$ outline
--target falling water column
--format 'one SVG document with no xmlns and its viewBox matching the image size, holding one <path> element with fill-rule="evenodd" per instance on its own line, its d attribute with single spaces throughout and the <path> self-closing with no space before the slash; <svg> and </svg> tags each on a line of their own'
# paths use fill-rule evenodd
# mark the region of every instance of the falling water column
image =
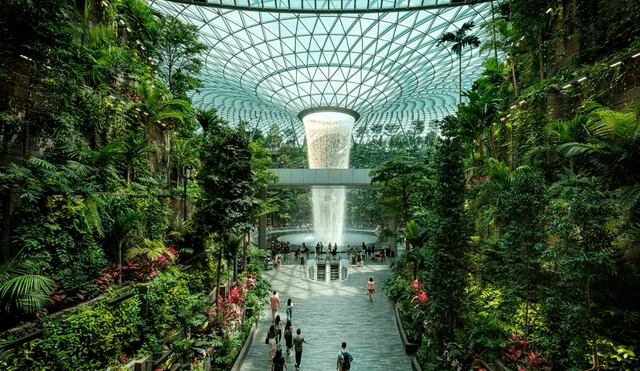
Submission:
<svg viewBox="0 0 640 371">
<path fill-rule="evenodd" d="M 307 141 L 309 166 L 310 169 L 347 169 L 349 165 L 349 157 L 351 145 L 351 136 L 354 123 L 358 117 L 357 113 L 344 110 L 338 112 L 329 110 L 325 111 L 315 110 L 307 114 L 301 113 L 300 117 L 304 123 Z M 313 188 L 312 193 L 314 228 L 317 235 L 325 245 L 329 242 L 338 244 L 343 247 L 342 233 L 344 227 L 346 196 L 346 189 L 342 187 L 333 187 L 329 188 Z"/>
</svg>

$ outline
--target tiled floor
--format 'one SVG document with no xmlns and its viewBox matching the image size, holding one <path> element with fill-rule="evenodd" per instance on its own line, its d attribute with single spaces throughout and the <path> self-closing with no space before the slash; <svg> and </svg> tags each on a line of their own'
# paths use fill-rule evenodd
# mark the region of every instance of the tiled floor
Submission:
<svg viewBox="0 0 640 371">
<path fill-rule="evenodd" d="M 366 370 L 411 371 L 410 358 L 405 355 L 392 311 L 390 302 L 384 294 L 383 282 L 392 275 L 387 264 L 365 262 L 365 267 L 352 267 L 349 279 L 339 283 L 322 283 L 310 281 L 304 278 L 303 266 L 295 264 L 284 266 L 279 270 L 265 271 L 265 276 L 272 284 L 274 289 L 278 291 L 281 302 L 280 312 L 284 319 L 284 308 L 288 298 L 292 298 L 294 305 L 292 323 L 295 328 L 301 328 L 302 336 L 309 342 L 304 347 L 301 365 L 301 370 L 322 371 L 335 370 L 337 353 L 340 349 L 341 342 L 347 341 L 347 350 L 355 357 L 350 370 L 359 371 Z M 241 369 L 242 371 L 271 370 L 264 338 L 271 320 L 271 313 L 269 305 L 265 303 L 265 315 L 261 318 L 253 344 Z M 367 281 L 370 276 L 374 278 L 377 290 L 373 303 L 364 294 Z M 295 357 L 286 361 L 290 370 L 295 371 Z M 283 354 L 285 349 L 283 340 Z"/>
</svg>

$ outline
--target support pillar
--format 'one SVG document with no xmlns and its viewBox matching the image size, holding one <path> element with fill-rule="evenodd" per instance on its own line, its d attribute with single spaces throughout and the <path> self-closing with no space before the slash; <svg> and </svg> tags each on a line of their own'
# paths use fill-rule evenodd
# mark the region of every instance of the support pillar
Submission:
<svg viewBox="0 0 640 371">
<path fill-rule="evenodd" d="M 393 256 L 397 256 L 397 236 L 395 235 L 397 232 L 397 222 L 395 218 L 390 220 L 389 221 L 389 228 L 393 234 L 390 238 L 389 246 L 390 252 L 392 251 L 393 252 Z"/>
<path fill-rule="evenodd" d="M 258 248 L 266 250 L 266 214 L 262 214 L 264 215 L 259 216 L 258 237 Z M 267 188 L 263 187 L 259 189 L 259 197 L 262 201 L 266 201 L 266 189 Z"/>
</svg>

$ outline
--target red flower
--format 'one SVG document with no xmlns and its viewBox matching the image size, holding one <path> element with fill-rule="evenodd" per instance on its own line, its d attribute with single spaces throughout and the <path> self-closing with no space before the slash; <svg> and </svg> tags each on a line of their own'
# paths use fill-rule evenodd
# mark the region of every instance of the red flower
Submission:
<svg viewBox="0 0 640 371">
<path fill-rule="evenodd" d="M 417 295 L 418 300 L 425 303 L 428 302 L 427 292 L 423 292 Z"/>
<path fill-rule="evenodd" d="M 123 364 L 124 363 L 126 359 L 126 355 L 128 354 L 124 353 L 123 353 L 120 358 L 120 360 Z"/>
</svg>

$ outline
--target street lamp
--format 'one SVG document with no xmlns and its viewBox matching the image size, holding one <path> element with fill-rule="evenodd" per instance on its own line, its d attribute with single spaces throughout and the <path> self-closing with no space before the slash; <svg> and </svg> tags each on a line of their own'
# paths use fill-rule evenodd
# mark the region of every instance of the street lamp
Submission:
<svg viewBox="0 0 640 371">
<path fill-rule="evenodd" d="M 183 206 L 184 206 L 183 211 L 183 217 L 185 221 L 187 218 L 187 184 L 189 180 L 194 180 L 194 178 L 190 176 L 191 174 L 191 170 L 196 168 L 195 167 L 194 165 L 188 164 L 183 167 L 182 172 L 183 181 L 184 187 L 184 192 L 183 197 L 184 201 Z"/>
</svg>

